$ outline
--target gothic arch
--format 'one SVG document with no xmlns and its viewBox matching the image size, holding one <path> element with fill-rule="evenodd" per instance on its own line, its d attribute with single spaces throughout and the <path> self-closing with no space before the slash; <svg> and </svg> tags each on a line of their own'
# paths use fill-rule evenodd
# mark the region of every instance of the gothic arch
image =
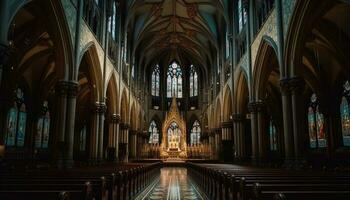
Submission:
<svg viewBox="0 0 350 200">
<path fill-rule="evenodd" d="M 233 111 L 232 101 L 232 97 L 230 88 L 227 86 L 224 91 L 224 102 L 222 106 L 223 112 L 223 121 L 226 122 L 231 120 Z"/>
<path fill-rule="evenodd" d="M 235 81 L 236 83 L 235 96 L 234 94 L 235 99 L 234 112 L 237 113 L 243 114 L 248 112 L 247 107 L 249 100 L 249 93 L 247 77 L 244 71 L 242 69 L 237 72 L 237 77 Z"/>
<path fill-rule="evenodd" d="M 275 48 L 276 46 L 274 42 L 270 40 L 263 40 L 259 48 L 257 55 L 256 63 L 254 68 L 253 75 L 253 84 L 252 91 L 253 99 L 257 101 L 262 100 L 265 96 L 266 86 L 269 81 L 275 87 L 279 88 L 280 74 L 280 69 L 278 63 L 277 52 Z"/>
<path fill-rule="evenodd" d="M 121 121 L 124 123 L 129 123 L 129 115 L 128 117 L 129 109 L 129 102 L 126 89 L 124 88 L 123 92 L 122 93 L 120 104 L 120 109 Z"/>
</svg>

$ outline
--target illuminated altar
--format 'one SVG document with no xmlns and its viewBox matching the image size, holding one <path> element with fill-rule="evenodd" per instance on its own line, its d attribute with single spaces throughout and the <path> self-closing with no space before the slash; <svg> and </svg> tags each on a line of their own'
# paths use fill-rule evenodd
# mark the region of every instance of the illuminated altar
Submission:
<svg viewBox="0 0 350 200">
<path fill-rule="evenodd" d="M 180 115 L 175 96 L 173 97 L 170 109 L 167 114 L 162 128 L 162 139 L 160 151 L 160 156 L 163 158 L 187 158 L 187 154 L 186 133 L 186 125 L 185 121 L 181 115 Z"/>
</svg>

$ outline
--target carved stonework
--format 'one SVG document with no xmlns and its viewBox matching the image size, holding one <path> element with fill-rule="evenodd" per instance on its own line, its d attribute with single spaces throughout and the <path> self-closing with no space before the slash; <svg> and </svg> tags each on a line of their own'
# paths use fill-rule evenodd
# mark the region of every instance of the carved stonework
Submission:
<svg viewBox="0 0 350 200">
<path fill-rule="evenodd" d="M 78 88 L 78 83 L 69 81 L 60 81 L 56 84 L 55 91 L 57 95 L 61 96 L 76 97 L 77 96 Z"/>
<path fill-rule="evenodd" d="M 178 156 L 182 158 L 187 158 L 186 129 L 186 125 L 185 121 L 181 115 L 180 114 L 175 97 L 173 97 L 169 112 L 167 113 L 162 129 L 162 141 L 160 151 L 161 158 L 162 157 L 167 159 L 172 152 L 169 151 L 168 142 L 168 130 L 174 121 L 178 126 L 181 132 L 179 149 Z"/>
<path fill-rule="evenodd" d="M 189 4 L 187 7 L 187 13 L 190 19 L 192 19 L 196 17 L 197 15 L 197 9 L 196 4 Z"/>
<path fill-rule="evenodd" d="M 120 123 L 120 120 L 121 118 L 119 114 L 112 114 L 110 117 L 110 119 L 111 123 L 116 124 Z"/>
<path fill-rule="evenodd" d="M 101 103 L 96 103 L 95 106 L 95 113 L 100 114 L 104 114 L 106 112 L 107 108 L 105 104 L 106 103 L 99 102 Z"/>
</svg>

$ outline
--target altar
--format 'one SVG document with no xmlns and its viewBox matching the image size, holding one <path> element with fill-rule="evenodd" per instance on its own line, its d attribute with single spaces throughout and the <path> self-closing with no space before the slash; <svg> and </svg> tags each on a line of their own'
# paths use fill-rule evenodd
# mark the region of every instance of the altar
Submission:
<svg viewBox="0 0 350 200">
<path fill-rule="evenodd" d="M 160 153 L 161 158 L 166 159 L 183 159 L 187 158 L 187 154 L 186 133 L 186 124 L 183 118 L 180 114 L 175 97 L 173 97 L 171 105 L 169 110 L 166 115 L 165 120 L 163 124 L 162 131 L 162 140 L 161 144 Z"/>
</svg>

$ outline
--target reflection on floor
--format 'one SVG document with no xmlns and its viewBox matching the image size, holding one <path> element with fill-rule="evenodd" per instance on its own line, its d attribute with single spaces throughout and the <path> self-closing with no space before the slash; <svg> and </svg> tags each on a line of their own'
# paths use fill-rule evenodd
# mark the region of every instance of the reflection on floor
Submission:
<svg viewBox="0 0 350 200">
<path fill-rule="evenodd" d="M 178 167 L 166 167 L 161 169 L 161 173 L 159 182 L 141 199 L 160 200 L 197 200 L 204 199 L 187 175 L 187 169 Z"/>
</svg>

